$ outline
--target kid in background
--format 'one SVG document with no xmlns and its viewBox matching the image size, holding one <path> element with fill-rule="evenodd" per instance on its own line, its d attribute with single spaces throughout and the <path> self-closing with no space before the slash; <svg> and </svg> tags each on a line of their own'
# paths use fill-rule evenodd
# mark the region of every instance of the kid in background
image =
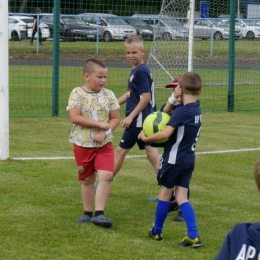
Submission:
<svg viewBox="0 0 260 260">
<path fill-rule="evenodd" d="M 195 214 L 194 210 L 188 199 L 188 189 L 195 163 L 195 146 L 199 136 L 201 127 L 201 113 L 200 104 L 197 98 L 202 92 L 202 81 L 200 75 L 194 72 L 185 72 L 178 81 L 182 92 L 181 98 L 181 104 L 176 107 L 165 130 L 158 132 L 153 135 L 148 137 L 141 131 L 138 138 L 146 142 L 152 142 L 164 139 L 169 138 L 164 147 L 164 151 L 160 162 L 160 166 L 157 177 L 158 183 L 160 186 L 159 198 L 157 205 L 153 229 L 149 230 L 148 235 L 154 240 L 159 241 L 163 241 L 162 231 L 164 223 L 168 213 L 169 204 L 172 194 L 172 190 L 175 186 L 175 197 L 186 223 L 187 231 L 187 236 L 177 245 L 185 247 L 198 247 L 202 246 L 198 233 Z M 180 97 L 171 95 L 165 107 L 166 111 L 168 106 L 172 108 L 172 106 Z"/>
<path fill-rule="evenodd" d="M 104 213 L 105 207 L 110 191 L 111 182 L 113 178 L 114 166 L 114 151 L 112 143 L 112 132 L 118 125 L 120 121 L 119 105 L 117 99 L 112 91 L 104 88 L 108 71 L 106 66 L 101 61 L 94 59 L 90 59 L 85 62 L 83 72 L 85 85 L 73 89 L 70 95 L 67 108 L 69 112 L 70 119 L 73 124 L 69 140 L 74 146 L 74 154 L 78 170 L 78 179 L 81 184 L 81 188 L 84 213 L 76 222 L 81 223 L 91 222 L 97 225 L 108 228 L 112 226 L 113 221 L 107 218 Z M 97 172 L 99 184 L 95 193 L 94 191 L 94 185 L 96 177 L 95 172 Z M 93 216 L 93 208 L 95 205 L 95 212 Z"/>
<path fill-rule="evenodd" d="M 120 105 L 126 103 L 126 116 L 122 122 L 121 126 L 125 128 L 124 132 L 118 147 L 116 148 L 115 155 L 115 165 L 114 176 L 118 173 L 121 168 L 124 161 L 125 157 L 132 147 L 137 143 L 140 150 L 145 149 L 148 159 L 151 163 L 157 175 L 159 164 L 159 156 L 157 148 L 153 147 L 149 143 L 145 143 L 141 140 L 138 140 L 138 134 L 140 133 L 144 119 L 151 113 L 155 111 L 155 107 L 154 86 L 153 81 L 149 67 L 145 64 L 143 59 L 145 51 L 142 37 L 137 35 L 130 35 L 125 42 L 126 57 L 132 65 L 132 69 L 128 81 L 127 92 L 118 99 Z"/>
</svg>

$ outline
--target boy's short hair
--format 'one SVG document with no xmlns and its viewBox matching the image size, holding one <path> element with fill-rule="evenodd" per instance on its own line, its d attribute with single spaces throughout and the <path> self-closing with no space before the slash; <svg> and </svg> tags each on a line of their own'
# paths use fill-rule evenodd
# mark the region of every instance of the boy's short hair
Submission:
<svg viewBox="0 0 260 260">
<path fill-rule="evenodd" d="M 138 46 L 142 49 L 144 49 L 144 47 L 143 38 L 139 35 L 129 35 L 125 41 L 125 47 L 128 44 L 134 44 Z"/>
<path fill-rule="evenodd" d="M 178 82 L 183 92 L 183 93 L 195 95 L 199 94 L 200 89 L 201 91 L 202 85 L 202 81 L 201 77 L 198 73 L 194 72 L 185 72 L 180 78 Z"/>
<path fill-rule="evenodd" d="M 41 9 L 40 8 L 36 8 L 35 11 L 36 13 L 40 13 L 41 11 Z"/>
<path fill-rule="evenodd" d="M 255 165 L 254 174 L 256 184 L 259 191 L 260 193 L 260 158 L 259 158 Z"/>
<path fill-rule="evenodd" d="M 107 68 L 105 64 L 100 61 L 96 59 L 88 59 L 85 63 L 83 70 L 83 74 L 85 73 L 92 74 L 95 70 L 95 65 L 96 65 L 103 68 Z"/>
</svg>

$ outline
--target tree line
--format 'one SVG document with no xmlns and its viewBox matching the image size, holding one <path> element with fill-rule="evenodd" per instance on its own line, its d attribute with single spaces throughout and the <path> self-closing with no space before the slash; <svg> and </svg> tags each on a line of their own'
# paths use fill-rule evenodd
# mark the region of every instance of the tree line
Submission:
<svg viewBox="0 0 260 260">
<path fill-rule="evenodd" d="M 60 0 L 60 14 L 76 14 L 86 12 L 93 12 L 110 13 L 122 16 L 129 16 L 135 13 L 159 14 L 161 9 L 162 0 Z M 22 13 L 34 13 L 36 7 L 40 7 L 43 13 L 53 13 L 53 8 L 54 0 L 8 0 L 9 12 Z M 218 17 L 219 14 L 229 14 L 230 5 L 231 1 L 232 1 L 236 9 L 239 1 L 235 0 L 213 0 L 208 0 L 209 6 L 209 17 Z M 185 13 L 189 8 L 189 0 L 166 0 L 165 3 L 169 3 L 174 2 L 174 6 L 176 12 Z M 246 0 L 240 0 L 240 12 L 245 13 L 246 9 Z M 201 0 L 195 0 L 195 11 L 200 12 Z M 255 2 L 259 4 L 260 0 L 250 1 L 251 2 Z"/>
</svg>

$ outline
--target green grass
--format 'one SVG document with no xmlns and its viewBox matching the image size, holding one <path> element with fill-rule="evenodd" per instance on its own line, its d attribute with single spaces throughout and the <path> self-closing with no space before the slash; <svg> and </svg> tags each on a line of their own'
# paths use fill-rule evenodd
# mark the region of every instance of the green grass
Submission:
<svg viewBox="0 0 260 260">
<path fill-rule="evenodd" d="M 9 90 L 10 94 L 10 117 L 36 116 L 52 116 L 52 67 L 48 66 L 9 66 L 10 86 Z M 196 71 L 201 74 L 203 81 L 203 87 L 204 91 L 200 98 L 203 111 L 226 111 L 228 107 L 228 90 L 227 83 L 223 83 L 228 77 L 228 70 L 211 70 L 201 69 Z M 251 110 L 260 109 L 259 104 L 259 87 L 255 84 L 247 83 L 248 71 L 244 70 L 237 71 L 235 80 L 236 84 L 234 93 L 235 99 L 234 110 Z M 59 74 L 59 115 L 63 116 L 67 114 L 66 109 L 69 95 L 72 89 L 76 87 L 84 84 L 81 67 L 60 67 Z M 121 68 L 109 67 L 106 87 L 112 90 L 118 98 L 126 91 L 127 79 L 129 75 L 130 68 Z M 170 90 L 164 88 L 165 83 L 160 87 L 156 87 L 155 91 L 157 104 L 158 108 L 165 102 L 170 94 Z M 260 73 L 254 73 L 254 79 L 260 82 Z M 178 70 L 170 70 L 171 75 L 177 75 Z M 156 75 L 158 71 L 154 70 L 153 73 Z M 211 81 L 214 77 L 217 81 Z"/>
<path fill-rule="evenodd" d="M 123 167 L 114 180 L 106 209 L 106 215 L 114 220 L 114 225 L 110 230 L 97 227 L 92 224 L 79 225 L 74 222 L 82 213 L 82 206 L 80 188 L 77 179 L 76 165 L 73 159 L 61 160 L 13 160 L 18 157 L 52 157 L 56 156 L 73 157 L 72 146 L 68 141 L 71 124 L 68 117 L 58 118 L 10 118 L 10 159 L 0 162 L 1 204 L 0 209 L 1 227 L 0 238 L 1 244 L 0 259 L 17 259 L 21 260 L 38 259 L 135 259 L 152 259 L 203 260 L 213 259 L 219 250 L 226 233 L 238 222 L 259 222 L 259 196 L 253 180 L 253 167 L 259 156 L 259 150 L 203 154 L 203 152 L 212 152 L 253 148 L 259 149 L 259 112 L 212 113 L 204 112 L 202 130 L 196 149 L 197 154 L 196 165 L 191 184 L 191 201 L 196 213 L 199 232 L 204 246 L 196 250 L 180 248 L 176 245 L 187 233 L 184 223 L 176 223 L 172 221 L 176 213 L 169 213 L 163 231 L 164 241 L 160 243 L 151 240 L 147 235 L 148 230 L 153 225 L 156 203 L 147 202 L 148 197 L 157 195 L 159 190 L 152 167 L 142 153 L 135 146 L 128 155 L 141 155 L 141 157 L 126 158 Z M 114 134 L 114 145 L 117 146 L 122 134 L 122 129 L 119 125 Z"/>
<path fill-rule="evenodd" d="M 77 55 L 84 59 L 84 54 L 88 54 L 94 55 L 98 54 L 103 55 L 116 55 L 120 59 L 124 59 L 124 43 L 121 41 L 108 42 L 110 43 L 102 42 L 97 43 L 95 42 L 60 42 L 60 56 L 72 56 Z M 29 41 L 22 41 L 20 42 L 9 42 L 9 55 L 12 57 L 35 58 L 44 59 L 48 58 L 48 53 L 50 58 L 52 57 L 53 47 L 53 41 L 46 41 L 44 47 L 40 48 L 38 54 L 36 51 L 36 47 L 32 47 L 29 45 Z M 258 61 L 256 56 L 259 56 L 260 52 L 259 47 L 259 41 L 239 40 L 235 42 L 235 49 L 238 55 L 248 59 L 249 57 L 254 58 Z M 212 47 L 209 40 L 204 41 L 198 40 L 194 40 L 194 56 L 208 56 Z M 213 47 L 214 49 L 213 54 L 222 55 L 228 58 L 229 43 L 226 39 L 222 41 L 213 41 Z M 151 49 L 152 45 L 152 41 L 145 41 L 145 47 L 147 51 Z M 175 40 L 172 42 L 160 42 L 159 46 L 166 45 L 174 45 Z M 184 49 L 188 49 L 188 41 L 182 41 L 182 45 Z"/>
<path fill-rule="evenodd" d="M 10 117 L 16 117 L 39 116 L 51 116 L 53 99 L 52 95 L 53 81 L 53 68 L 50 66 L 41 66 L 41 61 L 50 61 L 53 57 L 53 45 L 53 41 L 47 41 L 43 47 L 39 49 L 39 53 L 36 53 L 36 47 L 30 47 L 28 41 L 23 41 L 19 42 L 9 42 L 9 54 L 10 60 L 14 58 L 26 60 L 39 60 L 38 66 L 27 66 L 26 61 L 24 66 L 13 65 L 9 67 Z M 204 68 L 195 70 L 202 75 L 204 92 L 200 98 L 203 111 L 227 111 L 228 107 L 228 97 L 233 106 L 233 94 L 228 88 L 228 84 L 229 74 L 227 69 L 222 68 L 224 64 L 227 67 L 228 61 L 229 41 L 215 41 L 211 47 L 210 41 L 194 40 L 194 63 L 200 66 L 204 63 Z M 259 110 L 259 89 L 260 75 L 255 67 L 258 63 L 259 51 L 259 41 L 252 41 L 240 40 L 235 42 L 236 58 L 236 62 L 238 65 L 247 60 L 248 64 L 248 69 L 236 69 L 234 77 L 234 111 L 243 110 Z M 129 64 L 125 57 L 124 43 L 121 41 L 106 43 L 101 41 L 98 45 L 94 42 L 60 42 L 60 50 L 59 55 L 60 61 L 78 61 L 82 62 L 82 66 L 87 58 L 98 58 L 105 62 L 114 61 L 123 62 L 119 64 Z M 73 66 L 69 67 L 63 66 L 59 66 L 59 83 L 55 82 L 56 86 L 59 84 L 59 94 L 58 99 L 60 116 L 66 115 L 67 100 L 71 91 L 74 87 L 83 85 L 82 68 Z M 120 97 L 126 90 L 130 67 L 111 67 L 109 64 L 108 71 L 108 75 L 106 87 L 114 91 L 116 96 Z M 180 43 L 176 41 L 170 41 L 157 44 L 156 50 L 162 49 L 161 53 L 165 53 L 164 46 L 167 46 L 168 55 L 173 58 L 173 62 L 182 61 L 186 58 L 188 47 L 188 41 L 183 41 Z M 169 95 L 169 90 L 164 89 L 164 86 L 169 83 L 170 78 L 165 75 L 161 68 L 153 68 L 152 71 L 156 89 L 157 106 L 160 107 L 167 99 Z M 183 68 L 167 69 L 171 75 L 178 75 L 186 71 L 186 66 Z M 152 41 L 145 41 L 146 52 L 145 59 L 146 60 L 152 46 Z M 213 48 L 213 55 L 210 55 L 211 48 Z"/>
</svg>

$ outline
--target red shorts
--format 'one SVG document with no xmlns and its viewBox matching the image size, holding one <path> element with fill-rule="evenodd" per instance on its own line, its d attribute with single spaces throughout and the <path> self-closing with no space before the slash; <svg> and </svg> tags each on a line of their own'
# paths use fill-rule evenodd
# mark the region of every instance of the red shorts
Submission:
<svg viewBox="0 0 260 260">
<path fill-rule="evenodd" d="M 98 170 L 102 170 L 112 172 L 114 172 L 114 149 L 112 144 L 111 142 L 104 145 L 106 146 L 95 148 L 87 148 L 78 146 L 74 144 L 74 154 L 77 166 L 78 166 L 78 178 L 80 181 L 83 180 Z"/>
</svg>

